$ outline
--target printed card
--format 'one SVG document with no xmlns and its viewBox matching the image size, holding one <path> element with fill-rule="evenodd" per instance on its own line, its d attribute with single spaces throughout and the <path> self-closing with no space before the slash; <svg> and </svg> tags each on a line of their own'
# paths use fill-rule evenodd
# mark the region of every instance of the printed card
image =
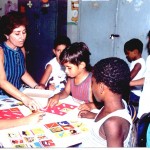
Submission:
<svg viewBox="0 0 150 150">
<path fill-rule="evenodd" d="M 6 109 L 0 110 L 0 119 L 15 119 L 24 117 L 24 116 L 19 109 L 20 108 L 9 108 L 11 109 Z"/>
<path fill-rule="evenodd" d="M 46 112 L 59 115 L 62 116 L 66 114 L 70 111 L 76 108 L 78 106 L 76 106 L 69 104 L 62 103 L 60 104 L 53 107 L 54 108 L 49 107 L 46 109 L 45 110 Z"/>
</svg>

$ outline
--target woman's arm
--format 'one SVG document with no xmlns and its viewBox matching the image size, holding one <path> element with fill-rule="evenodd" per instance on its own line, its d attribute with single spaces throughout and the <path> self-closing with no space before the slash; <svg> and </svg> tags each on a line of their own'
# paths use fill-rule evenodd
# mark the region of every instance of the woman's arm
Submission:
<svg viewBox="0 0 150 150">
<path fill-rule="evenodd" d="M 44 88 L 36 83 L 36 82 L 26 70 L 25 72 L 21 78 L 23 82 L 30 86 L 32 88 L 40 89 L 44 89 Z"/>
<path fill-rule="evenodd" d="M 0 74 L 0 88 L 2 89 L 12 96 L 19 100 L 23 100 L 21 98 L 25 95 L 22 93 L 15 87 L 9 82 L 7 81 L 6 74 L 4 68 L 4 56 L 3 51 L 4 50 L 0 49 L 0 71 L 1 69 Z"/>
<path fill-rule="evenodd" d="M 3 51 L 0 47 L 0 88 L 4 90 L 7 93 L 13 97 L 21 101 L 28 107 L 31 109 L 39 109 L 39 105 L 33 100 L 29 97 L 20 91 L 14 86 L 9 82 L 7 81 L 6 74 L 4 68 L 4 56 Z"/>
</svg>

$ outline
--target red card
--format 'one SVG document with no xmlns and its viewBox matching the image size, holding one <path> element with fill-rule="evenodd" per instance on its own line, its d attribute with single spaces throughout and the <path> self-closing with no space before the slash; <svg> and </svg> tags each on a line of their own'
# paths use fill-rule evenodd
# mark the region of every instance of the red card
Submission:
<svg viewBox="0 0 150 150">
<path fill-rule="evenodd" d="M 9 108 L 11 109 L 6 109 L 0 110 L 0 119 L 15 119 L 24 117 L 24 116 L 19 109 L 20 108 Z"/>
<path fill-rule="evenodd" d="M 51 113 L 63 116 L 64 115 L 68 113 L 70 111 L 77 107 L 77 106 L 72 105 L 70 104 L 62 103 L 58 105 L 57 105 L 52 108 L 50 106 L 44 111 Z"/>
</svg>

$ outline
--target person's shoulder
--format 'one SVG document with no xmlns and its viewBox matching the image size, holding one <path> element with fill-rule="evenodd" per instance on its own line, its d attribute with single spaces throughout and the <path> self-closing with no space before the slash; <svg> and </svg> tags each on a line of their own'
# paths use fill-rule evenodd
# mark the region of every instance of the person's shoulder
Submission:
<svg viewBox="0 0 150 150">
<path fill-rule="evenodd" d="M 133 64 L 140 64 L 144 65 L 145 63 L 145 62 L 144 58 L 140 57 L 142 58 L 139 58 L 133 61 Z"/>
<path fill-rule="evenodd" d="M 4 54 L 4 52 L 2 46 L 0 44 L 0 55 L 3 54 Z"/>
<path fill-rule="evenodd" d="M 46 67 L 48 65 L 56 62 L 56 57 L 55 57 L 51 59 L 46 63 Z"/>
<path fill-rule="evenodd" d="M 150 61 L 150 55 L 148 55 L 146 61 Z"/>
<path fill-rule="evenodd" d="M 144 58 L 142 57 L 141 57 L 137 59 L 136 58 L 135 62 L 145 62 Z"/>
</svg>

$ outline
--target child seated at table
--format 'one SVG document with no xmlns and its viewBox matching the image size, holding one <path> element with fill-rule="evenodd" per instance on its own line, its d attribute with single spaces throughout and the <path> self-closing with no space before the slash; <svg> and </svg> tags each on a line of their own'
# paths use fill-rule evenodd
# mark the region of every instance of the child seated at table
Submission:
<svg viewBox="0 0 150 150">
<path fill-rule="evenodd" d="M 55 55 L 55 57 L 47 63 L 45 67 L 45 71 L 40 81 L 40 85 L 47 89 L 52 90 L 56 93 L 60 92 L 60 91 L 64 90 L 64 89 L 66 82 L 66 74 L 62 65 L 60 65 L 59 57 L 62 51 L 71 44 L 71 43 L 70 39 L 66 36 L 59 36 L 55 39 L 54 43 L 54 47 L 53 52 Z"/>
<path fill-rule="evenodd" d="M 63 99 L 69 96 L 69 94 L 71 94 L 73 98 L 77 99 L 84 102 L 84 104 L 79 105 L 79 109 L 83 110 L 84 109 L 90 110 L 94 108 L 95 108 L 95 106 L 93 100 L 91 86 L 91 77 L 92 77 L 90 61 L 90 53 L 89 49 L 85 43 L 81 42 L 77 42 L 72 44 L 71 45 L 71 46 L 65 49 L 61 54 L 59 60 L 60 58 L 60 63 L 65 66 L 65 71 L 68 76 L 67 84 L 66 85 L 65 90 L 55 95 L 49 99 L 49 103 L 48 105 L 52 107 L 56 105 L 59 101 L 61 99 Z"/>
<path fill-rule="evenodd" d="M 84 118 L 94 119 L 92 124 L 91 125 L 92 128 L 87 136 L 83 139 L 81 147 L 127 147 L 130 139 L 130 135 L 132 126 L 132 121 L 125 104 L 127 104 L 122 99 L 123 94 L 129 86 L 130 78 L 130 71 L 128 66 L 126 62 L 123 60 L 119 58 L 114 57 L 110 57 L 110 58 L 103 59 L 96 63 L 93 69 L 92 86 L 92 90 L 95 97 L 98 102 L 104 102 L 104 105 L 100 110 L 98 114 L 91 112 L 87 110 L 83 110 L 79 112 L 79 117 Z"/>
<path fill-rule="evenodd" d="M 145 60 L 142 58 L 143 44 L 139 39 L 134 39 L 136 38 L 132 39 L 126 42 L 124 46 L 124 50 L 126 57 L 129 62 L 131 62 L 130 66 L 130 70 L 131 74 L 130 76 L 132 81 L 142 78 L 143 78 L 144 73 L 146 68 L 145 65 Z M 141 95 L 142 89 L 143 86 L 135 86 L 131 87 L 131 88 L 129 100 L 129 104 L 131 104 L 138 108 L 139 104 L 139 100 Z"/>
</svg>

